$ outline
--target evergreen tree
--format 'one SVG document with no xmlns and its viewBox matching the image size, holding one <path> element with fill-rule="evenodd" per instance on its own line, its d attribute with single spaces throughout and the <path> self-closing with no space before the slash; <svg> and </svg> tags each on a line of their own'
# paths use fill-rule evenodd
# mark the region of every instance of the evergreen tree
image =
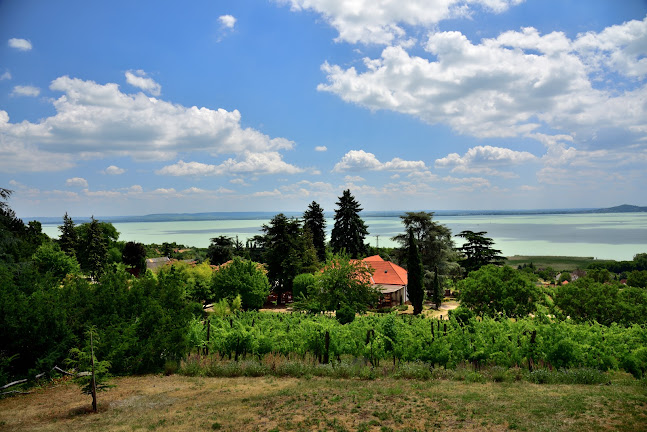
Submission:
<svg viewBox="0 0 647 432">
<path fill-rule="evenodd" d="M 88 225 L 86 244 L 85 251 L 86 249 L 87 268 L 92 278 L 96 280 L 102 275 L 107 260 L 108 246 L 105 240 L 100 223 L 92 216 L 91 221 Z"/>
<path fill-rule="evenodd" d="M 337 203 L 338 208 L 336 209 L 334 218 L 335 220 L 333 229 L 331 235 L 331 245 L 334 253 L 338 253 L 344 250 L 353 258 L 357 258 L 366 253 L 366 247 L 364 240 L 368 233 L 367 226 L 358 214 L 362 211 L 359 204 L 351 194 L 349 190 L 345 190 Z"/>
<path fill-rule="evenodd" d="M 69 217 L 67 212 L 66 212 L 63 219 L 63 225 L 58 227 L 61 234 L 58 241 L 61 250 L 70 256 L 75 256 L 79 241 L 77 232 L 75 228 L 75 224 L 71 217 Z"/>
<path fill-rule="evenodd" d="M 491 264 L 502 265 L 505 259 L 501 254 L 502 251 L 492 248 L 494 241 L 490 238 L 484 236 L 487 232 L 475 232 L 467 230 L 457 234 L 468 241 L 461 247 L 456 249 L 465 256 L 461 261 L 461 265 L 465 268 L 466 273 L 477 270 L 486 265 Z"/>
<path fill-rule="evenodd" d="M 308 207 L 303 216 L 304 230 L 310 231 L 314 247 L 317 253 L 318 260 L 321 262 L 325 262 L 326 256 L 326 235 L 325 233 L 326 223 L 323 210 L 319 204 L 313 201 Z"/>
<path fill-rule="evenodd" d="M 414 237 L 413 230 L 409 229 L 409 242 L 407 262 L 408 280 L 407 290 L 409 298 L 413 306 L 413 311 L 414 315 L 420 314 L 422 311 L 422 306 L 424 297 L 423 278 L 424 277 L 422 263 L 419 251 Z"/>
<path fill-rule="evenodd" d="M 264 250 L 264 259 L 267 266 L 269 279 L 273 290 L 277 295 L 280 303 L 282 293 L 292 290 L 292 284 L 295 277 L 302 272 L 303 252 L 303 245 L 301 224 L 299 220 L 294 218 L 288 218 L 281 213 L 272 218 L 269 225 L 262 225 L 263 235 L 254 237 Z"/>
<path fill-rule="evenodd" d="M 211 238 L 211 243 L 207 250 L 207 256 L 209 259 L 211 265 L 220 265 L 232 259 L 234 255 L 234 241 L 232 238 L 224 236 L 220 236 Z"/>
</svg>

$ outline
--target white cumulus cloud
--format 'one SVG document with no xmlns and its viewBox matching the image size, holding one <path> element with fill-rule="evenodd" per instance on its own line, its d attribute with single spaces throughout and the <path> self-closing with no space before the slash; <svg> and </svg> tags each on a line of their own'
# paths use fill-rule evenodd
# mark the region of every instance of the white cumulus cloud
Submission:
<svg viewBox="0 0 647 432">
<path fill-rule="evenodd" d="M 421 170 L 425 169 L 425 165 L 423 161 L 407 161 L 399 158 L 395 158 L 390 161 L 381 163 L 374 154 L 363 150 L 351 150 L 343 156 L 341 160 L 334 166 L 333 171 L 339 172 L 367 170 L 382 171 L 400 171 Z"/>
<path fill-rule="evenodd" d="M 0 76 L 0 81 L 6 80 L 10 80 L 12 77 L 12 76 L 9 70 L 5 70 L 5 72 L 1 75 Z"/>
<path fill-rule="evenodd" d="M 134 71 L 128 71 L 125 73 L 126 81 L 131 85 L 139 88 L 155 96 L 159 96 L 161 92 L 161 86 L 151 78 L 148 77 L 146 73 L 142 70 L 138 70 Z"/>
<path fill-rule="evenodd" d="M 326 146 L 316 146 L 315 149 L 315 151 L 320 152 L 326 152 L 328 150 Z"/>
<path fill-rule="evenodd" d="M 229 29 L 233 29 L 237 20 L 234 16 L 230 15 L 223 15 L 218 18 L 218 19 L 222 26 Z"/>
<path fill-rule="evenodd" d="M 28 51 L 32 49 L 32 45 L 30 41 L 25 39 L 19 38 L 12 38 L 8 40 L 8 45 L 9 47 L 17 49 L 21 51 Z"/>
<path fill-rule="evenodd" d="M 156 174 L 162 175 L 181 176 L 215 176 L 229 174 L 294 174 L 303 172 L 303 170 L 282 160 L 282 156 L 277 152 L 265 152 L 259 153 L 249 152 L 245 152 L 240 159 L 230 158 L 217 165 L 198 162 L 185 162 L 181 160 L 174 164 L 166 166 L 161 169 L 156 171 Z"/>
<path fill-rule="evenodd" d="M 403 25 L 412 26 L 430 27 L 446 19 L 471 16 L 474 6 L 492 13 L 500 13 L 512 6 L 520 3 L 524 0 L 357 0 L 351 1 L 345 0 L 274 0 L 281 4 L 288 4 L 293 11 L 313 11 L 320 14 L 339 34 L 336 40 L 354 43 L 363 43 L 390 44 L 407 40 Z"/>
<path fill-rule="evenodd" d="M 88 187 L 88 183 L 86 179 L 79 177 L 74 177 L 66 180 L 66 186 L 73 187 L 79 187 L 86 188 Z"/>
<path fill-rule="evenodd" d="M 104 174 L 113 175 L 119 175 L 125 173 L 126 169 L 120 168 L 114 165 L 109 165 L 103 172 Z"/>
<path fill-rule="evenodd" d="M 374 110 L 389 110 L 414 116 L 432 124 L 447 124 L 459 133 L 480 137 L 512 137 L 523 136 L 544 127 L 575 133 L 580 141 L 588 140 L 598 129 L 614 128 L 635 133 L 634 140 L 646 139 L 647 135 L 647 86 L 644 79 L 647 74 L 647 18 L 610 27 L 599 33 L 584 33 L 572 40 L 559 31 L 543 35 L 533 28 L 505 32 L 494 38 L 473 42 L 458 31 L 430 32 L 425 44 L 426 56 L 414 56 L 401 46 L 386 46 L 379 58 L 365 58 L 363 68 L 347 67 L 325 63 L 321 67 L 327 76 L 327 83 L 318 85 L 318 90 L 334 93 L 344 100 Z"/>
<path fill-rule="evenodd" d="M 40 92 L 40 90 L 38 87 L 17 85 L 13 89 L 11 93 L 12 96 L 20 96 L 35 97 L 39 96 Z"/>
<path fill-rule="evenodd" d="M 128 156 L 143 160 L 167 160 L 175 158 L 178 152 L 205 152 L 213 155 L 255 153 L 270 153 L 293 148 L 294 143 L 284 138 L 272 138 L 252 128 L 243 128 L 240 111 L 232 110 L 187 107 L 147 96 L 142 93 L 128 94 L 121 92 L 118 85 L 113 83 L 103 84 L 63 76 L 54 80 L 49 87 L 53 91 L 64 94 L 52 102 L 56 113 L 37 122 L 23 121 L 19 123 L 11 123 L 7 111 L 0 111 L 0 170 L 11 171 L 50 171 L 66 169 L 74 165 L 76 158 L 90 159 L 108 156 Z"/>
<path fill-rule="evenodd" d="M 476 173 L 506 177 L 515 177 L 515 174 L 505 171 L 500 171 L 499 168 L 508 168 L 525 163 L 537 161 L 537 157 L 531 153 L 524 151 L 517 151 L 506 148 L 487 146 L 477 146 L 470 149 L 462 156 L 457 153 L 452 153 L 445 157 L 435 160 L 435 166 L 442 168 L 450 168 L 453 173 Z"/>
</svg>

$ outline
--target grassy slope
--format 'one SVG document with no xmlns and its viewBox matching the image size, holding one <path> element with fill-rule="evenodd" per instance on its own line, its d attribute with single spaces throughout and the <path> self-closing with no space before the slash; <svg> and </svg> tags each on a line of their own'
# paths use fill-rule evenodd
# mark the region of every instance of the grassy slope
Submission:
<svg viewBox="0 0 647 432">
<path fill-rule="evenodd" d="M 590 264 L 594 263 L 613 262 L 610 260 L 596 260 L 591 257 L 578 257 L 556 256 L 515 256 L 507 257 L 506 264 L 515 267 L 515 268 L 520 265 L 533 263 L 535 267 L 540 268 L 552 267 L 554 269 L 558 271 L 572 271 L 576 269 L 586 269 Z"/>
<path fill-rule="evenodd" d="M 81 394 L 77 386 L 67 383 L 36 390 L 31 394 L 0 400 L 0 430 L 68 431 L 197 430 L 373 430 L 378 431 L 401 430 L 519 430 L 540 431 L 573 430 L 591 431 L 600 430 L 647 430 L 647 391 L 636 381 L 620 376 L 607 386 L 557 385 L 538 385 L 526 383 L 471 383 L 451 381 L 414 381 L 385 379 L 375 381 L 279 378 L 189 378 L 175 375 L 169 377 L 149 376 L 121 378 L 113 380 L 117 387 L 99 395 L 99 415 L 89 413 L 90 398 Z"/>
</svg>

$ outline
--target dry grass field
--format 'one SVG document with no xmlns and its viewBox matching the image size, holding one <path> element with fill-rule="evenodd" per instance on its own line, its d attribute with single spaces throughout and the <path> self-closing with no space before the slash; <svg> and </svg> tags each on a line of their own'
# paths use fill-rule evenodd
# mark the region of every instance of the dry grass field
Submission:
<svg viewBox="0 0 647 432">
<path fill-rule="evenodd" d="M 90 413 L 90 397 L 81 394 L 77 385 L 65 382 L 34 390 L 30 393 L 0 400 L 0 431 L 185 431 L 208 430 L 239 431 L 393 431 L 397 430 L 412 431 L 437 430 L 443 431 L 510 430 L 544 431 L 606 431 L 610 430 L 647 431 L 647 390 L 643 384 L 625 376 L 619 376 L 609 385 L 538 385 L 525 382 L 503 383 L 469 383 L 461 381 L 417 381 L 382 379 L 374 381 L 262 377 L 258 378 L 195 378 L 180 376 L 150 376 L 114 378 L 115 387 L 99 395 L 99 414 Z"/>
</svg>

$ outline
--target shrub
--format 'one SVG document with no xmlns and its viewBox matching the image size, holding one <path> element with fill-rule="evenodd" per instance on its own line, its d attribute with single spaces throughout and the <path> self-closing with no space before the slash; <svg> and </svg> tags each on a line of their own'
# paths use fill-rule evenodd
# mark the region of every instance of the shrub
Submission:
<svg viewBox="0 0 647 432">
<path fill-rule="evenodd" d="M 336 311 L 336 318 L 340 324 L 347 324 L 353 322 L 355 318 L 355 310 L 345 303 L 340 309 Z"/>
</svg>

